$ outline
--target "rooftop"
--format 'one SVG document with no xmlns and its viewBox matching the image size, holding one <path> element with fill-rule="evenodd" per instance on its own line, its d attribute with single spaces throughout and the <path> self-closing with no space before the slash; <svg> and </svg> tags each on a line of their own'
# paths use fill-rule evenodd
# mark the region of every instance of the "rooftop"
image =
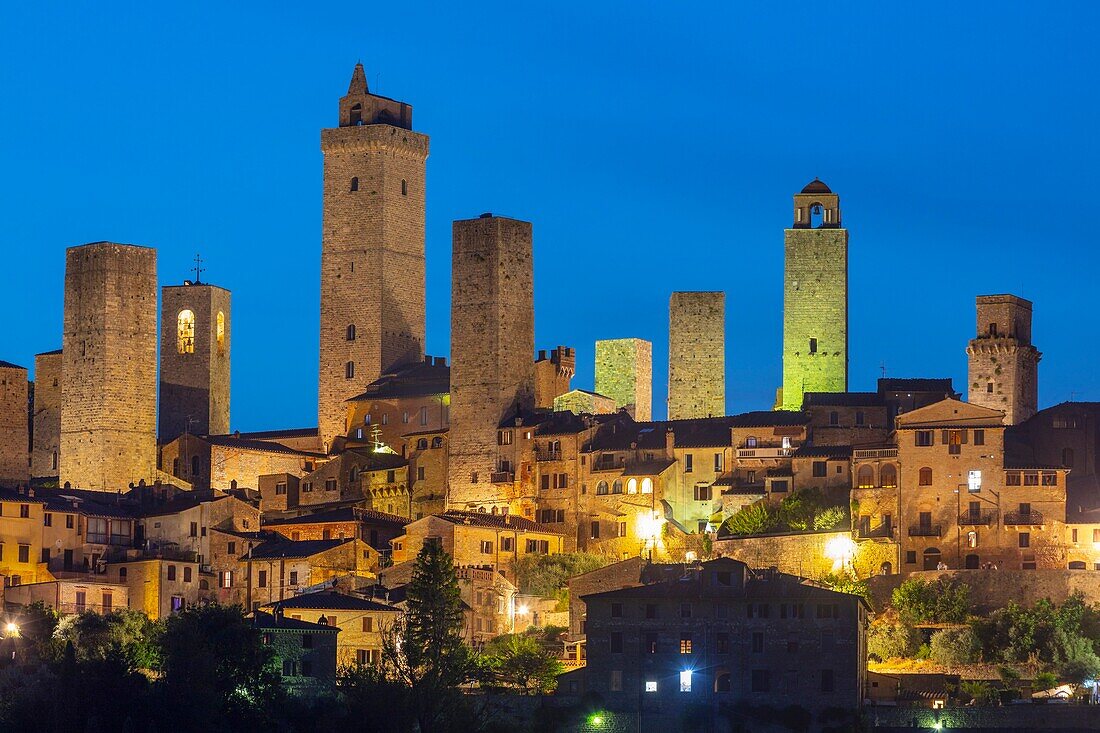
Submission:
<svg viewBox="0 0 1100 733">
<path fill-rule="evenodd" d="M 264 608 L 277 607 L 284 609 L 307 609 L 400 612 L 396 607 L 358 596 L 351 595 L 332 590 L 324 590 L 316 592 L 298 595 L 278 602 L 266 604 Z"/>
<path fill-rule="evenodd" d="M 559 534 L 559 533 L 533 521 L 520 516 L 509 514 L 494 514 L 456 510 L 451 510 L 434 516 L 455 524 L 464 524 L 473 526 L 500 529 L 537 532 L 551 534 Z"/>
<path fill-rule="evenodd" d="M 268 540 L 253 548 L 250 555 L 245 554 L 238 558 L 242 560 L 253 559 L 277 559 L 306 558 L 332 549 L 355 540 L 351 538 L 345 539 L 313 540 L 300 540 L 274 539 Z"/>
<path fill-rule="evenodd" d="M 364 392 L 349 399 L 350 402 L 381 400 L 406 397 L 431 396 L 448 394 L 450 390 L 450 369 L 443 358 L 425 357 L 424 361 L 399 366 L 392 369 L 367 386 Z"/>
</svg>

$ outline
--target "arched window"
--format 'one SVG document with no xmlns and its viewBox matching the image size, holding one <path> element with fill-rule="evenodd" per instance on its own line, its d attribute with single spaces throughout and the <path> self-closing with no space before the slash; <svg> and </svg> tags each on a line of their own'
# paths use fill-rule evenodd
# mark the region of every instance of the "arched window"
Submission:
<svg viewBox="0 0 1100 733">
<path fill-rule="evenodd" d="M 402 179 L 401 184 L 401 193 L 403 196 L 407 196 L 408 188 L 406 179 Z"/>
<path fill-rule="evenodd" d="M 177 319 L 177 348 L 179 354 L 189 354 L 194 352 L 195 340 L 195 314 L 190 309 L 184 309 L 179 312 Z"/>
<path fill-rule="evenodd" d="M 443 442 L 441 437 L 437 436 L 432 439 L 432 448 L 441 448 Z"/>
<path fill-rule="evenodd" d="M 630 494 L 636 494 L 638 487 L 638 481 L 634 478 L 630 478 L 627 483 L 627 492 Z"/>
<path fill-rule="evenodd" d="M 612 494 L 623 494 L 623 487 L 621 479 L 616 479 L 612 486 Z"/>
<path fill-rule="evenodd" d="M 929 467 L 922 467 L 919 471 L 919 486 L 932 486 L 932 469 Z"/>
<path fill-rule="evenodd" d="M 978 545 L 978 536 L 977 532 L 972 530 L 967 533 L 966 544 L 967 548 L 976 548 Z"/>
<path fill-rule="evenodd" d="M 346 341 L 354 341 L 356 338 L 356 328 L 354 324 L 349 324 L 346 329 Z"/>
<path fill-rule="evenodd" d="M 223 311 L 218 311 L 216 318 L 216 334 L 217 352 L 220 356 L 225 354 L 225 317 Z"/>
<path fill-rule="evenodd" d="M 327 618 L 323 615 L 321 615 L 317 621 L 318 625 L 327 626 L 329 623 Z"/>
<path fill-rule="evenodd" d="M 746 438 L 746 448 L 757 448 L 757 438 L 754 436 L 750 436 Z"/>
<path fill-rule="evenodd" d="M 923 555 L 923 570 L 936 570 L 941 558 L 941 553 L 939 549 L 934 547 L 931 547 L 924 550 Z"/>
<path fill-rule="evenodd" d="M 428 447 L 428 440 L 425 438 L 418 439 L 416 444 L 417 450 L 426 450 Z"/>
<path fill-rule="evenodd" d="M 714 691 L 718 693 L 727 692 L 731 692 L 731 677 L 729 672 L 719 672 L 715 678 Z"/>
<path fill-rule="evenodd" d="M 600 481 L 597 486 L 597 490 L 596 491 L 597 495 L 607 495 L 609 492 L 609 487 L 607 481 Z"/>
<path fill-rule="evenodd" d="M 652 479 L 647 477 L 642 480 L 641 486 L 641 490 L 643 494 L 651 494 L 653 491 L 653 483 Z"/>
<path fill-rule="evenodd" d="M 362 114 L 362 104 L 357 103 L 350 109 L 350 125 L 360 125 L 363 123 Z"/>
<path fill-rule="evenodd" d="M 354 378 L 355 366 L 354 361 L 348 361 L 345 365 L 345 378 L 350 379 Z"/>
<path fill-rule="evenodd" d="M 857 473 L 857 488 L 874 488 L 874 472 L 872 467 L 868 465 L 859 466 Z"/>
<path fill-rule="evenodd" d="M 1062 450 L 1062 463 L 1064 467 L 1072 468 L 1074 463 L 1074 449 L 1067 447 Z"/>
<path fill-rule="evenodd" d="M 194 477 L 198 476 L 200 473 L 200 457 L 197 455 L 191 457 L 191 476 Z"/>
<path fill-rule="evenodd" d="M 350 192 L 355 192 L 359 190 L 359 181 L 358 177 L 352 177 L 350 181 L 350 187 L 349 185 Z"/>
<path fill-rule="evenodd" d="M 1083 561 L 1071 561 L 1068 565 L 1068 569 L 1073 570 L 1086 570 L 1086 563 Z"/>
<path fill-rule="evenodd" d="M 880 470 L 880 483 L 882 487 L 889 488 L 896 488 L 898 484 L 897 481 L 897 470 L 893 464 L 884 464 Z"/>
</svg>

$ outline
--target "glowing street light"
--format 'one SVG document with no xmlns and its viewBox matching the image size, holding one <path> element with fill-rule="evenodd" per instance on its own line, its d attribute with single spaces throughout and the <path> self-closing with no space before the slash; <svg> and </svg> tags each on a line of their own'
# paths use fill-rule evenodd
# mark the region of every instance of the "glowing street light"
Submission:
<svg viewBox="0 0 1100 733">
<path fill-rule="evenodd" d="M 838 572 L 849 567 L 855 554 L 856 549 L 856 545 L 849 537 L 843 536 L 838 536 L 825 543 L 824 553 L 826 558 L 833 561 L 833 573 Z"/>
<path fill-rule="evenodd" d="M 594 728 L 602 728 L 604 721 L 604 716 L 600 713 L 594 713 L 590 715 L 588 721 L 590 726 Z"/>
<path fill-rule="evenodd" d="M 15 637 L 19 635 L 19 625 L 13 622 L 8 622 L 5 627 L 5 631 L 8 636 Z"/>
</svg>

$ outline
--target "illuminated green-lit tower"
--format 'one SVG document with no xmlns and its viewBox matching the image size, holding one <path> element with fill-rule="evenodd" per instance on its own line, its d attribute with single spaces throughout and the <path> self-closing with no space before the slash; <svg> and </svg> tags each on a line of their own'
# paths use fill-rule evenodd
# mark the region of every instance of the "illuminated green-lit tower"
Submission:
<svg viewBox="0 0 1100 733">
<path fill-rule="evenodd" d="M 847 275 L 848 253 L 848 231 L 841 226 L 839 199 L 821 180 L 815 179 L 794 197 L 794 221 L 792 227 L 785 230 L 783 381 L 776 401 L 778 409 L 801 410 L 804 392 L 847 392 L 848 342 L 847 314 L 848 294 Z"/>
</svg>

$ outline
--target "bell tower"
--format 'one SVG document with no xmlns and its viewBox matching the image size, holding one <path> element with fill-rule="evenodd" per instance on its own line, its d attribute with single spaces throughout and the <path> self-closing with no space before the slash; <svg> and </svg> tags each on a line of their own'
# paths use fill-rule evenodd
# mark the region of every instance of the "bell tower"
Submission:
<svg viewBox="0 0 1100 733">
<path fill-rule="evenodd" d="M 322 256 L 318 415 L 320 436 L 327 451 L 332 449 L 334 438 L 348 434 L 346 400 L 359 394 L 384 372 L 397 365 L 423 360 L 425 333 L 425 165 L 429 150 L 429 137 L 413 131 L 411 105 L 369 92 L 363 65 L 356 64 L 347 94 L 338 101 L 338 127 L 322 130 L 321 144 L 324 160 Z"/>
<path fill-rule="evenodd" d="M 848 231 L 841 226 L 840 198 L 822 181 L 815 179 L 794 196 L 794 220 L 791 227 L 785 230 L 783 381 L 775 404 L 778 409 L 801 410 L 804 392 L 846 392 L 848 384 L 848 286 Z"/>
</svg>

